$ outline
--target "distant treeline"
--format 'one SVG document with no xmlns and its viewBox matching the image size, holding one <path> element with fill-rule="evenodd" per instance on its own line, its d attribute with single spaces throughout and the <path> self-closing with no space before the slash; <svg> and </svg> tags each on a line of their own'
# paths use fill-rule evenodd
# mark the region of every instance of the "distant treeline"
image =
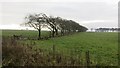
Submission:
<svg viewBox="0 0 120 68">
<path fill-rule="evenodd" d="M 120 30 L 120 28 L 99 28 L 94 30 L 96 31 L 94 32 L 119 32 Z"/>
<path fill-rule="evenodd" d="M 25 17 L 26 21 L 25 25 L 30 25 L 28 26 L 33 27 L 38 30 L 39 34 L 39 38 L 41 38 L 41 29 L 44 28 L 48 28 L 50 31 L 50 36 L 53 37 L 58 35 L 59 34 L 63 35 L 77 32 L 84 32 L 89 29 L 87 29 L 87 28 L 83 26 L 72 20 L 62 19 L 64 18 L 58 17 L 48 16 L 45 14 L 42 13 L 38 14 L 29 14 L 29 15 Z"/>
</svg>

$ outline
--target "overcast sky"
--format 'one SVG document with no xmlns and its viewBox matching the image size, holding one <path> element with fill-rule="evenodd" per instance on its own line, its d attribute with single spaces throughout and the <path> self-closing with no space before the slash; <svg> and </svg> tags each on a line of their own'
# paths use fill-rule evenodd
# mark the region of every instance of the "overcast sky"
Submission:
<svg viewBox="0 0 120 68">
<path fill-rule="evenodd" d="M 67 19 L 69 19 L 73 20 L 77 22 L 81 25 L 83 25 L 89 28 L 107 27 L 118 27 L 118 2 L 119 0 L 87 0 L 55 0 L 29 0 L 29 2 L 26 0 L 12 0 L 10 3 L 9 0 L 5 0 L 0 2 L 1 7 L 0 5 L 0 29 L 6 29 L 4 28 L 10 29 L 23 28 L 18 25 L 24 22 L 24 18 L 27 14 L 32 13 L 44 13 L 48 15 L 57 16 Z"/>
</svg>

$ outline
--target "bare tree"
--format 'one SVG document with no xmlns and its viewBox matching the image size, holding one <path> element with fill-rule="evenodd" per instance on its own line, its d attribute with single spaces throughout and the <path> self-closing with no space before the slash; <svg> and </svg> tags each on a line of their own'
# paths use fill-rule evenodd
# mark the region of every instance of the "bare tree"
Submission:
<svg viewBox="0 0 120 68">
<path fill-rule="evenodd" d="M 25 17 L 26 23 L 25 21 L 25 25 L 32 27 L 33 27 L 38 30 L 38 41 L 41 37 L 41 29 L 45 22 L 45 18 L 43 16 L 42 18 L 42 13 L 38 14 L 29 14 L 29 15 Z"/>
<path fill-rule="evenodd" d="M 29 15 L 25 17 L 26 22 L 25 25 L 27 25 L 31 27 L 33 27 L 38 30 L 39 36 L 38 34 L 38 39 L 42 38 L 41 37 L 41 29 L 45 27 L 48 27 L 46 28 L 50 29 L 51 33 L 50 31 L 50 36 L 54 37 L 55 35 L 58 36 L 58 32 L 61 31 L 61 35 L 73 33 L 78 32 L 84 32 L 88 29 L 85 27 L 80 25 L 76 22 L 72 20 L 63 19 L 59 17 L 47 16 L 46 14 L 42 13 L 38 14 L 29 14 Z"/>
</svg>

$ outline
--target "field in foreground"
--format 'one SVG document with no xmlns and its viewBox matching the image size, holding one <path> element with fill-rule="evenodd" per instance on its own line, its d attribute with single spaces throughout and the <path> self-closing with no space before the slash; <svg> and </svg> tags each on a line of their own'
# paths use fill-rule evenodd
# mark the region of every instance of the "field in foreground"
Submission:
<svg viewBox="0 0 120 68">
<path fill-rule="evenodd" d="M 52 51 L 53 45 L 55 46 L 55 52 L 60 53 L 61 53 L 66 56 L 70 56 L 75 57 L 75 58 L 80 56 L 80 60 L 84 61 L 85 59 L 85 52 L 89 50 L 90 56 L 91 65 L 97 65 L 95 64 L 104 65 L 111 65 L 113 66 L 118 64 L 118 33 L 111 33 L 113 32 L 105 33 L 94 33 L 88 32 L 84 32 L 82 33 L 77 33 L 72 35 L 60 37 L 53 38 L 46 40 L 29 40 L 21 41 L 27 44 L 30 44 L 31 42 L 35 42 L 34 48 L 38 48 L 37 49 L 41 48 L 45 50 L 46 52 L 46 53 L 50 51 Z M 37 36 L 37 32 L 33 31 L 3 31 L 2 36 L 12 36 L 14 34 L 19 34 L 21 33 L 23 35 L 28 36 L 26 35 L 33 36 Z M 43 33 L 46 34 L 48 33 Z"/>
</svg>

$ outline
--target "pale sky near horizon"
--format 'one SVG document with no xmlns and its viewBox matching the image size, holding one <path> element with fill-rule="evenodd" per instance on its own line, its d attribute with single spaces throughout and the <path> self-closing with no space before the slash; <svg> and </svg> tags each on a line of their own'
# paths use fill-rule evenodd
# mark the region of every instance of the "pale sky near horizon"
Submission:
<svg viewBox="0 0 120 68">
<path fill-rule="evenodd" d="M 8 0 L 1 0 L 0 7 L 0 29 L 20 29 L 24 28 L 18 25 L 24 22 L 24 18 L 27 14 L 32 13 L 42 13 L 40 12 L 47 14 L 48 16 L 50 15 L 55 16 L 59 16 L 66 19 L 70 19 L 75 21 L 79 23 L 81 25 L 85 26 L 89 28 L 107 27 L 118 27 L 118 2 L 119 0 L 87 0 L 28 0 L 11 0 L 11 2 Z"/>
</svg>

